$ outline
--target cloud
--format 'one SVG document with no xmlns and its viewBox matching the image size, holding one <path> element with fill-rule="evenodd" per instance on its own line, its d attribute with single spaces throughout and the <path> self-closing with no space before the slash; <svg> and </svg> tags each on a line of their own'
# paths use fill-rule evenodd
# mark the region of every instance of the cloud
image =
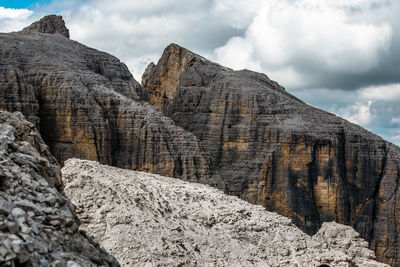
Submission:
<svg viewBox="0 0 400 267">
<path fill-rule="evenodd" d="M 342 114 L 345 118 L 347 117 L 354 122 L 361 124 L 363 126 L 367 126 L 372 129 L 376 128 L 380 128 L 380 131 L 388 132 L 389 129 L 398 128 L 400 123 L 400 107 L 398 104 L 400 100 L 400 84 L 393 84 L 378 86 L 372 86 L 364 88 L 361 88 L 353 94 L 354 98 L 351 102 L 337 111 Z"/>
<path fill-rule="evenodd" d="M 26 9 L 21 9 L 5 8 L 0 6 L 0 19 L 25 19 L 29 17 L 33 12 L 33 11 Z"/>
<path fill-rule="evenodd" d="M 327 82 L 324 86 L 329 86 L 329 79 L 323 76 L 336 76 L 343 73 L 350 74 L 361 74 L 369 71 L 378 66 L 381 54 L 387 53 L 390 47 L 392 35 L 392 29 L 390 24 L 384 20 L 374 23 L 370 19 L 360 20 L 353 20 L 350 10 L 357 4 L 344 2 L 300 0 L 296 1 L 283 0 L 279 1 L 266 1 L 257 11 L 244 36 L 240 37 L 234 37 L 224 46 L 216 49 L 216 61 L 229 62 L 221 51 L 233 49 L 239 42 L 243 51 L 248 51 L 248 61 L 242 61 L 241 65 L 235 64 L 235 68 L 250 68 L 257 60 L 264 72 L 271 73 L 288 71 L 288 77 L 296 76 L 308 82 L 289 83 L 289 88 L 310 87 L 320 87 L 319 80 Z M 357 1 L 360 7 L 367 8 L 373 1 Z M 285 79 L 281 82 L 285 85 Z"/>
<path fill-rule="evenodd" d="M 227 0 L 220 0 L 218 1 L 214 1 L 212 12 L 217 16 L 224 20 L 226 22 L 235 27 L 239 29 L 247 29 L 253 18 L 257 13 L 260 8 L 262 8 L 264 1 L 262 0 L 235 1 Z"/>
<path fill-rule="evenodd" d="M 391 79 L 392 83 L 399 81 L 400 71 L 382 73 L 378 71 L 384 62 L 395 60 L 382 68 L 389 70 L 398 61 L 392 57 L 393 43 L 397 39 L 399 23 L 396 14 L 400 7 L 395 1 L 359 0 L 352 1 L 312 0 L 273 0 L 269 1 L 257 0 L 239 0 L 235 1 L 221 0 L 193 0 L 189 6 L 185 0 L 150 0 L 145 2 L 121 0 L 109 1 L 104 0 L 66 1 L 55 0 L 48 5 L 43 5 L 35 11 L 35 18 L 46 13 L 58 12 L 64 16 L 71 33 L 71 38 L 101 50 L 109 52 L 125 61 L 138 81 L 147 64 L 132 63 L 137 59 L 141 62 L 146 58 L 156 61 L 168 44 L 174 42 L 207 56 L 216 61 L 236 69 L 244 68 L 264 72 L 291 90 L 297 90 L 301 88 L 329 88 L 355 90 L 363 86 L 370 85 L 377 81 Z M 3 27 L 0 20 L 0 31 L 11 27 Z"/>
<path fill-rule="evenodd" d="M 368 126 L 371 122 L 373 118 L 373 116 L 370 109 L 371 109 L 372 101 L 368 101 L 367 104 L 363 104 L 359 102 L 347 107 L 343 112 L 343 117 L 353 123 L 364 126 Z"/>
<path fill-rule="evenodd" d="M 238 37 L 232 37 L 224 47 L 218 48 L 215 52 L 220 63 L 228 66 L 235 69 L 241 69 L 244 65 L 248 69 L 255 71 L 263 71 L 260 62 L 254 57 L 253 52 L 254 54 L 253 47 L 248 42 L 248 40 Z"/>
<path fill-rule="evenodd" d="M 396 124 L 400 124 L 400 117 L 395 117 L 391 119 L 391 123 Z"/>
<path fill-rule="evenodd" d="M 7 8 L 0 6 L 0 32 L 8 32 L 15 31 L 19 30 L 33 22 L 32 16 L 34 12 L 32 10 L 24 9 L 19 9 Z"/>
<path fill-rule="evenodd" d="M 162 1 L 154 0 L 145 2 L 133 1 L 90 1 L 71 12 L 63 11 L 63 15 L 70 30 L 71 38 L 103 51 L 110 52 L 127 63 L 135 78 L 139 81 L 146 65 L 152 61 L 157 61 L 165 47 L 172 42 L 177 43 L 194 51 L 206 55 L 215 48 L 223 45 L 234 35 L 243 34 L 243 30 L 238 29 L 231 25 L 224 22 L 221 18 L 211 11 L 212 7 L 211 1 L 193 0 L 189 6 L 185 0 Z M 150 60 L 144 64 L 144 59 Z"/>
<path fill-rule="evenodd" d="M 359 95 L 360 95 L 361 98 L 371 100 L 392 101 L 400 101 L 400 84 L 387 84 L 389 85 L 377 86 L 373 86 L 362 89 Z"/>
</svg>

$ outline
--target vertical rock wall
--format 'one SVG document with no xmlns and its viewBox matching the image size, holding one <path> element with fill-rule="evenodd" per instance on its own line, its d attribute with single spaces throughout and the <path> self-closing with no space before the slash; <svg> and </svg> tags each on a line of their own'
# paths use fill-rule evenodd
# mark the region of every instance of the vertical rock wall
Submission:
<svg viewBox="0 0 400 267">
<path fill-rule="evenodd" d="M 283 88 L 263 74 L 245 70 L 235 71 L 211 62 L 176 45 L 167 47 L 157 65 L 150 64 L 144 74 L 142 83 L 150 104 L 157 106 L 165 115 L 173 119 L 175 123 L 196 136 L 204 150 L 211 155 L 211 177 L 209 183 L 227 192 L 292 218 L 295 223 L 308 233 L 315 233 L 324 221 L 335 221 L 353 226 L 366 239 L 371 242 L 371 246 L 377 253 L 379 259 L 397 266 L 400 259 L 398 243 L 400 239 L 398 227 L 400 222 L 398 181 L 400 176 L 400 148 L 369 132 L 334 115 L 309 106 L 286 92 Z"/>
</svg>

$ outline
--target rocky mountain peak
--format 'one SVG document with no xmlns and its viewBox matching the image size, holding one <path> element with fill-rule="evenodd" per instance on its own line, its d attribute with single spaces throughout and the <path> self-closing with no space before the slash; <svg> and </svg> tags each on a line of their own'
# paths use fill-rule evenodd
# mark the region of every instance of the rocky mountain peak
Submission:
<svg viewBox="0 0 400 267">
<path fill-rule="evenodd" d="M 148 100 L 151 104 L 157 106 L 160 110 L 164 110 L 168 104 L 173 98 L 178 85 L 187 86 L 195 86 L 200 87 L 208 84 L 213 77 L 220 73 L 230 69 L 224 67 L 186 49 L 176 44 L 172 43 L 164 49 L 163 53 L 157 64 L 150 63 L 146 69 L 142 77 L 142 84 L 144 88 L 147 88 Z M 163 88 L 163 90 L 159 90 L 159 88 Z"/>
<path fill-rule="evenodd" d="M 59 33 L 67 38 L 71 37 L 70 36 L 69 34 L 69 30 L 65 25 L 65 23 L 62 17 L 63 16 L 52 15 L 48 15 L 37 21 L 33 23 L 29 26 L 23 29 L 22 32 L 26 32 L 35 31 L 43 33 L 53 34 L 55 33 Z"/>
<path fill-rule="evenodd" d="M 181 59 L 187 57 L 196 57 L 203 58 L 199 55 L 198 55 L 191 51 L 175 43 L 172 43 L 168 45 L 164 50 L 162 57 L 168 56 L 172 56 L 171 59 Z"/>
</svg>

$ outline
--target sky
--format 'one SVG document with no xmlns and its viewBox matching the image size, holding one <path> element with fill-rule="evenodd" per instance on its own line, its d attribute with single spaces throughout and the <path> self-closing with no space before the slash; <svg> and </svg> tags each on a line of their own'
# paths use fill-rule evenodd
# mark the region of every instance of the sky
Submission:
<svg viewBox="0 0 400 267">
<path fill-rule="evenodd" d="M 157 62 L 164 48 L 171 43 L 175 43 L 232 69 L 247 69 L 264 73 L 283 86 L 291 93 L 307 103 L 338 115 L 371 131 L 400 146 L 400 23 L 400 1 L 396 0 L 193 0 L 112 0 L 82 0 L 0 1 L 0 32 L 17 31 L 48 14 L 61 14 L 70 30 L 71 38 L 91 47 L 107 52 L 121 59 L 129 68 L 138 82 L 149 62 Z"/>
</svg>

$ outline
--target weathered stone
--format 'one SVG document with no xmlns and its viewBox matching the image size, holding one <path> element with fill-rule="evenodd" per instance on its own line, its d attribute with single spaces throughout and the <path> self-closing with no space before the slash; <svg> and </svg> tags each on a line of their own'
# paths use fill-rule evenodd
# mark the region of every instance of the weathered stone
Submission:
<svg viewBox="0 0 400 267">
<path fill-rule="evenodd" d="M 146 173 L 119 169 L 94 162 L 75 159 L 69 159 L 62 170 L 66 194 L 76 206 L 83 211 L 77 215 L 81 219 L 85 216 L 85 223 L 81 224 L 81 229 L 98 238 L 99 242 L 125 266 L 288 266 L 295 264 L 299 266 L 319 266 L 324 263 L 333 266 L 387 266 L 373 260 L 374 252 L 368 249 L 368 244 L 350 227 L 331 222 L 323 224 L 320 230 L 313 238 L 304 233 L 286 218 L 275 213 L 269 212 L 260 206 L 251 204 L 232 196 L 226 196 L 223 192 L 212 187 Z M 102 199 L 104 204 L 99 208 L 92 203 Z"/>
<path fill-rule="evenodd" d="M 206 182 L 250 202 L 262 205 L 268 209 L 292 218 L 294 222 L 308 233 L 315 233 L 324 221 L 335 221 L 352 226 L 368 241 L 379 259 L 394 266 L 400 266 L 400 213 L 399 206 L 400 192 L 398 184 L 400 173 L 400 148 L 360 127 L 331 114 L 310 106 L 286 92 L 283 88 L 263 74 L 246 70 L 236 71 L 221 66 L 173 44 L 166 48 L 157 65 L 149 64 L 142 81 L 143 88 L 147 93 L 150 104 L 157 106 L 163 113 L 173 119 L 175 123 L 196 136 L 204 152 L 210 155 L 210 177 Z"/>
<path fill-rule="evenodd" d="M 0 214 L 7 216 L 8 216 L 8 215 L 11 211 L 12 209 L 10 204 L 9 206 L 9 204 L 4 198 L 0 197 Z"/>
<path fill-rule="evenodd" d="M 50 266 L 53 261 L 60 260 L 65 263 L 72 259 L 83 266 L 93 266 L 97 265 L 110 266 L 119 266 L 116 260 L 97 245 L 91 242 L 90 238 L 80 233 L 77 226 L 73 229 L 69 227 L 67 231 L 61 222 L 66 221 L 72 221 L 76 224 L 80 222 L 75 218 L 73 205 L 52 186 L 61 184 L 60 177 L 60 167 L 47 149 L 38 151 L 39 143 L 43 143 L 39 133 L 20 113 L 9 113 L 0 110 L 0 129 L 9 129 L 5 131 L 0 131 L 0 143 L 8 143 L 6 150 L 1 150 L 3 158 L 0 162 L 0 170 L 4 173 L 9 173 L 13 175 L 7 175 L 3 185 L 8 190 L 0 190 L 0 204 L 4 211 L 0 216 L 4 219 L 0 228 L 0 266 Z M 40 165 L 38 158 L 44 155 L 50 164 L 46 166 Z M 40 192 L 44 199 L 34 198 L 27 199 L 31 193 Z M 48 211 L 48 215 L 57 220 L 46 221 L 45 216 L 35 216 L 42 214 L 44 210 Z M 17 160 L 23 158 L 24 164 Z M 25 145 L 31 140 L 30 146 Z M 25 149 L 18 149 L 23 145 Z M 55 205 L 62 202 L 64 205 Z M 64 256 L 59 256 L 62 252 Z M 3 214 L 8 213 L 7 217 Z"/>
<path fill-rule="evenodd" d="M 21 233 L 25 234 L 29 234 L 32 230 L 32 228 L 31 228 L 25 224 L 23 223 L 19 223 L 20 231 Z"/>
<path fill-rule="evenodd" d="M 15 222 L 9 221 L 7 224 L 8 232 L 12 233 L 13 234 L 17 232 L 18 231 L 19 225 Z"/>
<path fill-rule="evenodd" d="M 5 258 L 7 254 L 9 251 L 6 247 L 0 245 L 0 256 L 3 258 Z"/>
<path fill-rule="evenodd" d="M 3 220 L 6 220 L 4 218 L 0 218 L 0 231 L 5 231 L 8 227 L 7 228 L 7 223 Z"/>
<path fill-rule="evenodd" d="M 66 266 L 69 267 L 81 267 L 81 265 L 73 261 L 68 261 Z"/>
<path fill-rule="evenodd" d="M 51 266 L 54 267 L 65 267 L 66 266 L 64 262 L 58 260 L 58 261 L 53 262 Z"/>
<path fill-rule="evenodd" d="M 41 254 L 49 253 L 48 252 L 48 245 L 44 242 L 40 242 L 42 241 L 35 240 L 32 245 L 31 247 L 31 251 L 36 251 Z"/>
<path fill-rule="evenodd" d="M 18 208 L 14 208 L 11 212 L 11 213 L 15 219 L 16 218 L 17 218 L 25 216 L 26 212 L 25 214 L 25 211 L 20 208 L 16 207 Z"/>
<path fill-rule="evenodd" d="M 7 255 L 4 260 L 5 262 L 13 260 L 16 258 L 16 254 L 14 253 L 11 253 L 7 254 Z"/>
<path fill-rule="evenodd" d="M 60 225 L 60 221 L 58 220 L 53 220 L 49 222 L 51 225 L 56 226 Z"/>
</svg>

